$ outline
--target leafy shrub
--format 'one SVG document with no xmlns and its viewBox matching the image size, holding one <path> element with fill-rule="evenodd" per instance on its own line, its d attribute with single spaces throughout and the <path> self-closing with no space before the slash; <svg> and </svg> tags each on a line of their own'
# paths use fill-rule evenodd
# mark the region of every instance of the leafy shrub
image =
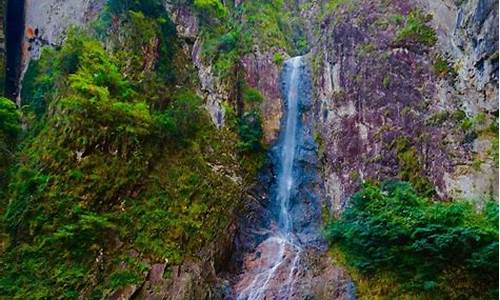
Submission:
<svg viewBox="0 0 500 300">
<path fill-rule="evenodd" d="M 0 136 L 2 139 L 2 141 L 15 141 L 17 137 L 21 130 L 20 123 L 20 113 L 17 108 L 15 103 L 11 100 L 0 96 Z"/>
<path fill-rule="evenodd" d="M 282 54 L 278 52 L 276 53 L 275 53 L 273 57 L 273 61 L 276 65 L 280 66 L 283 65 L 284 61 L 284 58 Z"/>
<path fill-rule="evenodd" d="M 15 104 L 12 100 L 0 96 L 0 197 L 7 182 L 7 171 L 14 157 L 17 140 L 21 130 L 20 114 Z"/>
<path fill-rule="evenodd" d="M 255 111 L 251 111 L 243 114 L 240 118 L 238 122 L 238 129 L 240 140 L 239 147 L 241 151 L 245 152 L 258 151 L 262 149 L 261 138 L 262 140 L 263 133 L 261 125 L 261 121 L 259 113 Z"/>
<path fill-rule="evenodd" d="M 188 91 L 182 91 L 177 94 L 167 108 L 161 112 L 158 112 L 155 116 L 155 123 L 162 137 L 166 138 L 172 141 L 183 141 L 192 137 L 200 128 L 203 122 L 208 120 L 205 112 L 202 106 L 202 99 L 192 92 Z"/>
<path fill-rule="evenodd" d="M 396 39 L 397 42 L 411 42 L 420 43 L 427 46 L 432 46 L 437 42 L 437 37 L 435 31 L 429 26 L 427 24 L 431 19 L 431 15 L 427 15 L 417 9 L 416 11 L 411 11 L 407 17 L 406 15 L 405 25 L 401 28 L 397 34 Z"/>
<path fill-rule="evenodd" d="M 252 38 L 252 42 L 260 45 L 262 49 L 268 49 L 272 47 L 276 47 L 284 49 L 290 49 L 292 45 L 292 41 L 293 33 L 290 26 L 292 22 L 291 17 L 285 14 L 284 6 L 285 4 L 283 0 L 275 0 L 273 1 L 244 1 L 242 4 L 242 13 L 246 18 L 243 27 L 242 33 L 250 35 Z"/>
<path fill-rule="evenodd" d="M 211 18 L 221 18 L 226 16 L 228 12 L 226 8 L 222 2 L 218 0 L 194 0 L 194 6 L 198 11 L 204 19 L 206 21 L 210 19 Z"/>
<path fill-rule="evenodd" d="M 488 203 L 483 211 L 479 212 L 469 202 L 457 201 L 449 203 L 443 202 L 432 202 L 417 195 L 408 183 L 402 182 L 386 181 L 379 187 L 367 183 L 351 200 L 350 205 L 338 220 L 334 220 L 327 228 L 327 234 L 330 241 L 341 246 L 347 254 L 350 262 L 363 273 L 367 275 L 379 272 L 389 272 L 395 275 L 404 288 L 424 293 L 429 292 L 435 297 L 468 298 L 473 297 L 488 298 L 498 294 L 498 204 L 494 202 Z M 447 287 L 457 287 L 451 296 Z"/>
<path fill-rule="evenodd" d="M 247 104 L 252 105 L 258 104 L 262 102 L 264 98 L 263 97 L 260 92 L 256 89 L 248 86 L 244 86 L 242 96 L 244 102 Z"/>
<path fill-rule="evenodd" d="M 443 56 L 439 55 L 435 58 L 433 66 L 435 74 L 441 77 L 445 77 L 451 73 L 452 71 L 447 60 L 446 60 Z"/>
</svg>

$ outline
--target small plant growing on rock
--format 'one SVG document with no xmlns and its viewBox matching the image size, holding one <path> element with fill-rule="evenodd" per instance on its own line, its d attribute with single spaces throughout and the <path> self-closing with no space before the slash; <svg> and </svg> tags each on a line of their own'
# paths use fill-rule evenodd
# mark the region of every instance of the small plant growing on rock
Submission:
<svg viewBox="0 0 500 300">
<path fill-rule="evenodd" d="M 276 65 L 280 66 L 283 65 L 284 62 L 284 58 L 282 54 L 278 52 L 274 54 L 273 61 Z"/>
<path fill-rule="evenodd" d="M 386 75 L 383 80 L 383 85 L 385 89 L 388 89 L 390 85 L 391 81 L 391 77 L 388 75 Z"/>
<path fill-rule="evenodd" d="M 410 13 L 406 18 L 404 27 L 397 33 L 396 40 L 397 43 L 401 43 L 410 42 L 419 43 L 429 47 L 434 45 L 437 41 L 436 31 L 426 24 L 432 19 L 431 15 L 424 14 L 423 12 L 417 10 Z"/>
<path fill-rule="evenodd" d="M 451 67 L 449 62 L 446 58 L 441 55 L 437 55 L 434 60 L 433 64 L 433 68 L 436 75 L 442 78 L 443 78 L 447 77 L 451 75 L 455 75 L 455 70 Z"/>
</svg>

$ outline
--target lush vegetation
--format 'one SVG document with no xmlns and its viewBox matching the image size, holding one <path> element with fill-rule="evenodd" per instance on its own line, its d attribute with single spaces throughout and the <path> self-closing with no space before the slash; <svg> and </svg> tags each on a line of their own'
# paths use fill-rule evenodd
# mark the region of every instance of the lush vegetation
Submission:
<svg viewBox="0 0 500 300">
<path fill-rule="evenodd" d="M 58 49 L 44 49 L 40 60 L 30 64 L 24 84 L 22 113 L 8 99 L 0 99 L 0 113 L 1 161 L 0 172 L 3 197 L 0 270 L 0 294 L 10 299 L 99 299 L 121 286 L 142 281 L 150 262 L 168 262 L 168 267 L 180 263 L 187 257 L 198 255 L 199 249 L 208 245 L 228 225 L 234 208 L 238 207 L 241 193 L 254 179 L 255 173 L 262 162 L 261 129 L 257 106 L 263 98 L 258 92 L 242 83 L 241 97 L 245 111 L 235 114 L 235 120 L 227 128 L 216 130 L 194 89 L 197 83 L 194 68 L 184 52 L 161 1 L 111 1 L 89 31 L 71 29 L 63 46 Z M 217 26 L 217 18 L 227 18 L 226 9 L 217 1 L 197 1 L 191 4 L 203 14 L 211 6 L 214 12 L 204 16 L 207 26 Z M 230 49 L 233 37 L 228 36 L 224 42 Z M 21 131 L 21 116 L 27 130 Z"/>
<path fill-rule="evenodd" d="M 435 32 L 427 23 L 431 20 L 432 16 L 424 14 L 421 10 L 411 11 L 405 19 L 404 25 L 397 34 L 396 39 L 397 42 L 402 42 L 407 43 L 409 42 L 422 44 L 428 46 L 433 46 L 437 41 L 437 37 Z"/>
<path fill-rule="evenodd" d="M 8 179 L 8 175 L 9 167 L 15 156 L 14 157 L 15 146 L 19 135 L 21 131 L 20 120 L 20 114 L 17 109 L 15 104 L 9 99 L 0 97 L 0 197 L 4 197 L 2 191 L 5 190 Z"/>
<path fill-rule="evenodd" d="M 344 253 L 347 261 L 360 276 L 364 280 L 372 277 L 388 284 L 392 284 L 392 289 L 381 289 L 386 297 L 395 297 L 405 293 L 418 297 L 465 299 L 475 298 L 492 299 L 498 297 L 498 203 L 491 201 L 480 212 L 470 203 L 462 201 L 446 202 L 434 202 L 418 195 L 408 183 L 388 181 L 378 186 L 367 184 L 356 194 L 352 197 L 350 205 L 339 220 L 333 220 L 327 228 L 327 235 L 332 244 Z"/>
</svg>

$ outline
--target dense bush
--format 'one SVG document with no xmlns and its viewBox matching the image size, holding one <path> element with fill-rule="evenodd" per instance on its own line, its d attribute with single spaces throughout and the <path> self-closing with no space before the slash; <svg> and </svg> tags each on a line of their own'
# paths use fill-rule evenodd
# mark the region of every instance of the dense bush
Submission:
<svg viewBox="0 0 500 300">
<path fill-rule="evenodd" d="M 139 11 L 143 13 L 149 17 L 158 17 L 164 14 L 165 8 L 162 0 L 108 0 L 107 4 L 108 4 L 111 12 L 115 14 L 120 14 L 125 13 L 129 11 Z"/>
<path fill-rule="evenodd" d="M 394 274 L 403 287 L 423 294 L 427 293 L 437 298 L 464 298 L 477 297 L 487 299 L 498 298 L 498 203 L 488 202 L 482 211 L 478 212 L 472 204 L 463 201 L 447 202 L 434 202 L 418 196 L 408 183 L 400 182 L 385 182 L 379 187 L 367 184 L 363 189 L 352 197 L 350 205 L 345 211 L 340 219 L 334 221 L 327 227 L 327 234 L 330 241 L 344 249 L 351 264 L 366 275 L 384 272 Z"/>
<path fill-rule="evenodd" d="M 218 0 L 194 0 L 194 7 L 197 9 L 201 16 L 205 21 L 210 20 L 214 18 L 221 18 L 227 15 L 227 13 L 228 13 L 226 8 L 222 2 Z"/>
<path fill-rule="evenodd" d="M 261 141 L 263 134 L 261 123 L 260 115 L 256 111 L 252 111 L 242 115 L 238 122 L 238 129 L 240 140 L 239 147 L 241 151 L 245 152 L 250 151 L 258 151 L 262 149 Z"/>
<path fill-rule="evenodd" d="M 429 26 L 426 24 L 431 20 L 432 16 L 431 15 L 427 15 L 422 12 L 418 10 L 409 13 L 406 17 L 404 26 L 400 30 L 397 34 L 396 39 L 397 42 L 410 42 L 419 43 L 428 46 L 433 46 L 437 41 L 437 37 L 435 31 Z"/>
<path fill-rule="evenodd" d="M 238 204 L 240 185 L 228 177 L 239 173 L 239 163 L 235 156 L 238 139 L 236 134 L 225 129 L 216 130 L 202 106 L 202 99 L 189 90 L 189 81 L 182 82 L 183 89 L 174 90 L 169 81 L 155 80 L 155 90 L 144 93 L 151 83 L 136 74 L 144 69 L 131 69 L 127 59 L 133 56 L 139 61 L 148 61 L 142 47 L 129 46 L 130 56 L 125 56 L 121 50 L 105 50 L 100 42 L 81 32 L 71 32 L 60 50 L 45 51 L 31 74 L 34 83 L 26 93 L 31 96 L 25 111 L 36 111 L 39 103 L 43 103 L 44 109 L 39 111 L 40 118 L 27 118 L 27 132 L 16 154 L 19 159 L 14 166 L 5 198 L 10 202 L 2 216 L 0 268 L 0 295 L 10 299 L 101 299 L 115 288 L 140 281 L 148 269 L 143 260 L 179 263 L 185 255 L 190 255 L 208 243 L 228 224 L 233 208 Z M 1 100 L 0 108 L 0 133 L 15 140 L 19 129 L 19 114 L 10 100 Z M 158 28 L 144 14 L 136 13 L 133 28 Z M 129 254 L 132 249 L 141 253 L 141 258 L 131 258 Z M 167 90 L 160 102 L 152 96 Z M 156 74 L 156 70 L 148 70 L 148 77 Z M 214 170 L 211 165 L 224 168 Z"/>
<path fill-rule="evenodd" d="M 7 174 L 8 168 L 13 160 L 16 147 L 17 140 L 21 130 L 20 118 L 20 114 L 15 104 L 12 100 L 6 98 L 0 97 L 0 197 L 7 181 Z"/>
<path fill-rule="evenodd" d="M 171 141 L 181 142 L 192 137 L 200 128 L 200 124 L 204 121 L 208 123 L 207 115 L 202 106 L 202 99 L 194 93 L 189 91 L 182 91 L 174 96 L 173 100 L 163 111 L 156 113 L 155 118 L 156 124 L 162 137 L 170 140 Z"/>
</svg>

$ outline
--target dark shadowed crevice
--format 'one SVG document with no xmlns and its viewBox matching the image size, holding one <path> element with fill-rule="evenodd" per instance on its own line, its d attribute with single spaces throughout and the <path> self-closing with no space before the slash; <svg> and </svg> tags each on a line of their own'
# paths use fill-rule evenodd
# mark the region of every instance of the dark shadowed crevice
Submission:
<svg viewBox="0 0 500 300">
<path fill-rule="evenodd" d="M 6 44 L 7 58 L 5 74 L 6 72 L 5 95 L 11 99 L 15 100 L 19 92 L 19 80 L 21 72 L 22 45 L 25 23 L 24 9 L 25 5 L 25 0 L 8 0 L 6 22 Z"/>
</svg>

